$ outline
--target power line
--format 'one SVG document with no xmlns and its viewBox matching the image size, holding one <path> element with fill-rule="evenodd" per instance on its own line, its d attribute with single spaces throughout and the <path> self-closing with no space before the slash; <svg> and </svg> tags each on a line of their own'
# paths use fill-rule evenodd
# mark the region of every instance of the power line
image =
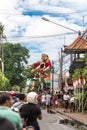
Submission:
<svg viewBox="0 0 87 130">
<path fill-rule="evenodd" d="M 18 11 L 11 11 L 7 10 L 6 12 L 6 10 L 4 11 L 0 10 L 0 14 L 4 14 L 11 15 L 22 15 L 22 13 Z"/>
<path fill-rule="evenodd" d="M 24 38 L 36 38 L 34 39 L 39 38 L 51 37 L 55 37 L 65 35 L 70 35 L 75 34 L 77 33 L 67 32 L 69 33 L 59 34 L 48 35 L 44 35 L 40 36 L 42 35 L 38 36 L 20 36 L 8 37 L 5 38 L 19 38 L 21 39 L 22 38 L 26 39 Z"/>
</svg>

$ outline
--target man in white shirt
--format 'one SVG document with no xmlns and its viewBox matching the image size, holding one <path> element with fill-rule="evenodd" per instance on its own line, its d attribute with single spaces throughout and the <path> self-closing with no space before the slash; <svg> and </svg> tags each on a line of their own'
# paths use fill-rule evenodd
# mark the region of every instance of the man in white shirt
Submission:
<svg viewBox="0 0 87 130">
<path fill-rule="evenodd" d="M 67 112 L 69 105 L 69 100 L 70 98 L 68 92 L 65 92 L 63 96 L 64 104 L 64 112 Z"/>
</svg>

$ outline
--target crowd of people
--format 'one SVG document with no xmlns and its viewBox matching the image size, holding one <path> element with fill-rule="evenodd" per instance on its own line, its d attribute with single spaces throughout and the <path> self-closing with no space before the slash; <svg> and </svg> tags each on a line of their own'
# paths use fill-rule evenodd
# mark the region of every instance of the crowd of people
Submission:
<svg viewBox="0 0 87 130">
<path fill-rule="evenodd" d="M 0 92 L 0 120 L 3 120 L 2 125 L 0 125 L 0 129 L 3 128 L 5 128 L 2 130 L 10 130 L 10 128 L 12 128 L 11 130 L 40 130 L 40 129 L 37 119 L 41 120 L 42 119 L 42 115 L 41 110 L 39 107 L 37 98 L 38 96 L 39 95 L 35 92 L 31 92 L 26 95 L 27 94 L 22 94 L 20 93 L 16 95 L 12 95 L 6 92 L 2 92 L 1 94 Z M 7 128 L 7 124 L 9 124 L 8 126 Z M 3 125 L 4 122 L 4 127 Z M 14 100 L 15 99 L 17 100 Z"/>
<path fill-rule="evenodd" d="M 49 91 L 36 93 L 37 92 L 32 91 L 27 94 L 21 93 L 14 95 L 8 94 L 10 93 L 4 92 L 0 93 L 0 124 L 0 129 L 5 127 L 6 125 L 6 129 L 3 130 L 36 130 L 40 130 L 39 123 L 38 124 L 38 119 L 41 120 L 42 118 L 42 114 L 41 109 L 47 109 L 48 114 L 51 107 L 52 108 L 60 108 L 64 109 L 64 112 L 67 112 L 68 109 L 71 112 L 75 112 L 75 102 L 76 98 L 73 93 L 69 92 L 71 93 L 59 91 L 54 94 Z M 3 124 L 4 122 L 4 126 Z"/>
<path fill-rule="evenodd" d="M 49 92 L 43 93 L 41 93 L 43 94 L 39 93 L 38 100 L 39 103 L 42 108 L 60 108 L 64 109 L 64 112 L 68 112 L 67 111 L 71 112 L 75 112 L 76 106 L 76 98 L 73 93 L 74 92 L 68 92 L 64 91 L 66 92 L 59 91 L 55 93 L 54 94 Z"/>
</svg>

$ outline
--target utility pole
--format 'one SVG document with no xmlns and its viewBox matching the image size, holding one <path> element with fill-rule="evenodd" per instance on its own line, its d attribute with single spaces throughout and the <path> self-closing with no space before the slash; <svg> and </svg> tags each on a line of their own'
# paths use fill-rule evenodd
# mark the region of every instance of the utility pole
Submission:
<svg viewBox="0 0 87 130">
<path fill-rule="evenodd" d="M 63 90 L 63 74 L 62 76 L 63 69 L 62 71 L 63 67 L 63 57 L 62 53 L 62 49 L 61 47 L 60 58 L 60 89 Z"/>
<path fill-rule="evenodd" d="M 54 87 L 54 61 L 52 59 L 52 93 L 53 95 Z"/>
<path fill-rule="evenodd" d="M 84 20 L 85 16 L 83 16 L 83 33 L 84 31 Z"/>
</svg>

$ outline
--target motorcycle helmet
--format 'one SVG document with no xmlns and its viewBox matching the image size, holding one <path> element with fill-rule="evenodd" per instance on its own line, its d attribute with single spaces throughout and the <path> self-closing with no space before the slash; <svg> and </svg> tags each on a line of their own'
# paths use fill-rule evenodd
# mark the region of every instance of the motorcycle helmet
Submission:
<svg viewBox="0 0 87 130">
<path fill-rule="evenodd" d="M 27 102 L 31 103 L 36 104 L 38 103 L 38 99 L 37 101 L 38 94 L 35 92 L 29 92 L 27 95 Z"/>
</svg>

